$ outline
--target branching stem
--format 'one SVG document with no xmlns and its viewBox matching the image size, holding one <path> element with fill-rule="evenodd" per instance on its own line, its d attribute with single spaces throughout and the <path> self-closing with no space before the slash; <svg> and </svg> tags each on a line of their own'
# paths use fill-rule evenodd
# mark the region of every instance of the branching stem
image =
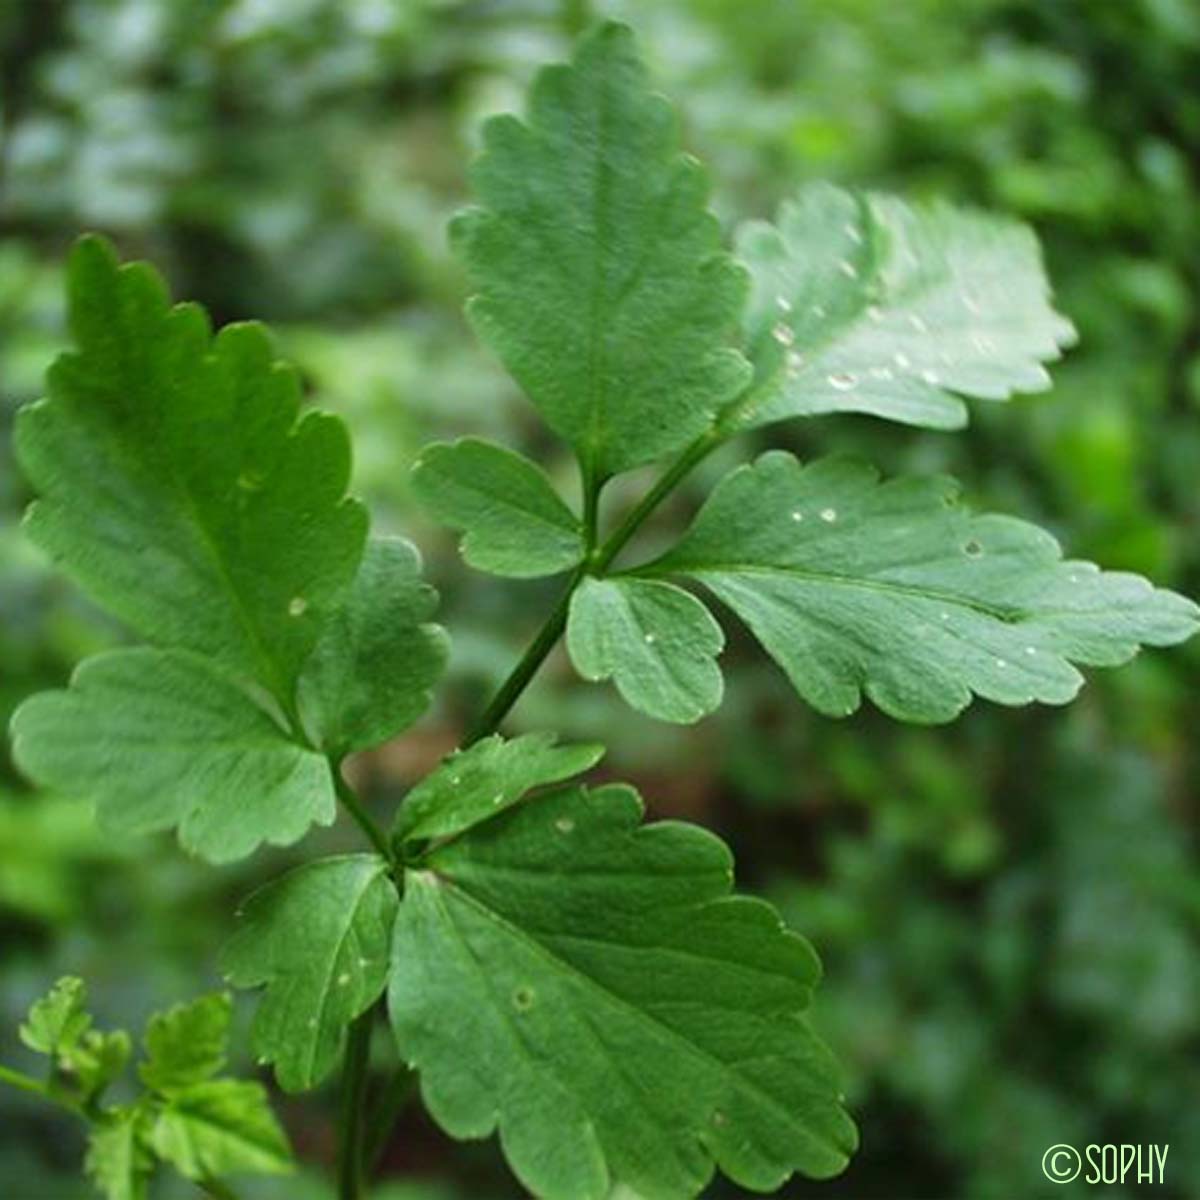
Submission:
<svg viewBox="0 0 1200 1200">
<path fill-rule="evenodd" d="M 60 1090 L 52 1083 L 43 1082 L 16 1070 L 0 1065 L 0 1082 L 38 1097 L 65 1110 L 78 1117 L 90 1126 L 104 1119 L 97 1106 L 85 1106 Z M 213 1178 L 207 1177 L 196 1181 L 201 1191 L 217 1200 L 238 1200 L 237 1193 L 228 1185 Z"/>
<path fill-rule="evenodd" d="M 571 597 L 585 575 L 600 575 L 648 518 L 700 461 L 707 457 L 724 439 L 724 435 L 715 428 L 695 439 L 680 455 L 603 543 L 596 545 L 596 509 L 599 487 L 585 484 L 585 530 L 588 536 L 588 552 L 584 562 L 572 575 L 560 599 L 531 643 L 465 740 L 464 745 L 468 746 L 495 732 L 556 644 L 566 627 Z"/>
<path fill-rule="evenodd" d="M 724 435 L 714 428 L 697 437 L 679 456 L 622 521 L 609 537 L 593 554 L 589 566 L 590 574 L 601 574 L 634 535 L 646 520 L 696 466 L 722 443 Z"/>
<path fill-rule="evenodd" d="M 553 648 L 565 629 L 572 595 L 585 573 L 581 566 L 574 572 L 556 605 L 534 639 L 465 739 L 463 745 L 467 747 L 495 732 Z"/>
<path fill-rule="evenodd" d="M 648 518 L 694 468 L 726 438 L 723 430 L 716 426 L 690 443 L 603 543 L 599 542 L 598 523 L 599 497 L 605 481 L 584 473 L 584 522 L 585 555 L 537 634 L 464 740 L 464 748 L 496 732 L 560 638 L 566 627 L 572 594 L 586 576 L 602 574 Z M 368 1135 L 372 1162 L 380 1155 L 407 1090 L 407 1085 L 391 1089 L 369 1132 L 365 1129 L 364 1110 L 371 1020 L 375 1011 L 374 1006 L 352 1023 L 344 1062 L 338 1162 L 340 1200 L 360 1200 Z M 339 763 L 333 763 L 338 798 L 378 851 L 392 863 L 393 857 L 388 841 L 342 776 Z"/>
</svg>

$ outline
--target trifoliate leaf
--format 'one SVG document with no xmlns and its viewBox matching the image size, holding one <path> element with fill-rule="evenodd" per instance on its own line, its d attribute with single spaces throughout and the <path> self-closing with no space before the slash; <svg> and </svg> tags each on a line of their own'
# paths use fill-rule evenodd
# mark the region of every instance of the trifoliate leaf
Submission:
<svg viewBox="0 0 1200 1200">
<path fill-rule="evenodd" d="M 393 833 L 397 843 L 452 836 L 492 818 L 523 798 L 531 789 L 567 780 L 591 768 L 603 756 L 604 748 L 598 744 L 556 745 L 554 733 L 537 732 L 506 740 L 495 734 L 476 743 L 468 749 L 451 754 L 409 793 L 398 811 Z"/>
<path fill-rule="evenodd" d="M 353 587 L 328 621 L 299 681 L 300 708 L 319 745 L 334 756 L 379 745 L 411 725 L 428 707 L 431 690 L 445 668 L 449 642 L 442 627 L 427 622 L 437 606 L 437 592 L 421 580 L 419 555 L 411 543 L 398 539 L 375 539 L 368 543 Z"/>
<path fill-rule="evenodd" d="M 211 862 L 228 862 L 249 854 L 263 841 L 286 846 L 300 838 L 312 823 L 331 823 L 337 803 L 328 764 L 323 757 L 288 740 L 273 720 L 236 686 L 204 660 L 185 652 L 139 648 L 103 653 L 84 662 L 75 673 L 69 690 L 43 693 L 23 703 L 12 721 L 14 759 L 38 784 L 96 802 L 100 823 L 116 833 L 143 833 L 178 825 L 181 844 Z"/>
<path fill-rule="evenodd" d="M 692 723 L 719 706 L 724 684 L 716 659 L 724 644 L 723 632 L 703 604 L 692 595 L 670 584 L 629 578 L 585 579 L 572 596 L 567 634 L 568 652 L 578 672 L 590 681 L 612 678 L 623 698 L 633 707 L 659 719 L 679 723 Z"/>
<path fill-rule="evenodd" d="M 720 226 L 706 209 L 707 181 L 698 162 L 680 153 L 677 120 L 668 103 L 649 89 L 628 28 L 605 23 L 581 43 L 572 64 L 544 68 L 536 78 L 525 123 L 512 116 L 495 117 L 483 127 L 484 149 L 471 176 L 481 207 L 463 213 L 451 228 L 478 292 L 467 309 L 473 325 L 516 378 L 552 428 L 574 447 L 587 472 L 596 479 L 659 458 L 689 442 L 745 386 L 751 372 L 741 356 L 724 347 L 736 329 L 746 291 L 743 273 L 720 249 Z"/>
<path fill-rule="evenodd" d="M 77 977 L 63 977 L 56 982 L 47 994 L 33 1003 L 24 1022 L 19 1026 L 18 1033 L 22 1042 L 32 1050 L 52 1057 L 71 1052 L 91 1026 L 92 1018 L 85 1008 L 87 996 L 85 981 Z"/>
<path fill-rule="evenodd" d="M 541 468 L 515 452 L 481 440 L 464 439 L 452 444 L 434 444 L 425 448 L 413 466 L 412 485 L 419 500 L 439 521 L 464 532 L 461 548 L 464 559 L 477 569 L 508 577 L 527 578 L 549 575 L 570 569 L 582 559 L 585 551 L 582 523 L 559 496 Z"/>
<path fill-rule="evenodd" d="M 917 426 L 951 429 L 967 424 L 967 408 L 956 394 L 993 400 L 1050 386 L 1043 365 L 1074 340 L 1073 326 L 1053 310 L 1036 240 L 1028 229 L 1012 222 L 943 205 L 914 208 L 888 196 L 861 196 L 824 184 L 814 184 L 782 208 L 777 227 L 758 221 L 742 229 L 736 249 L 751 270 L 753 287 L 744 330 L 756 373 L 755 385 L 738 412 L 726 418 L 734 427 L 751 428 L 791 416 L 857 411 Z"/>
<path fill-rule="evenodd" d="M 314 1087 L 335 1066 L 342 1049 L 347 1025 L 375 1001 L 386 983 L 391 932 L 398 899 L 383 859 L 368 854 L 329 858 L 299 867 L 254 893 L 240 910 L 241 928 L 224 949 L 221 968 L 231 983 L 243 987 L 267 985 L 253 1024 L 253 1045 L 258 1056 L 275 1064 L 279 1085 L 290 1092 Z"/>
<path fill-rule="evenodd" d="M 138 1073 L 147 1087 L 163 1095 L 169 1096 L 209 1079 L 220 1071 L 225 1062 L 231 1015 L 231 1000 L 227 993 L 213 993 L 154 1015 L 149 1020 L 144 1037 L 146 1059 L 138 1066 Z"/>
<path fill-rule="evenodd" d="M 137 1105 L 106 1110 L 102 1121 L 92 1126 L 88 1138 L 88 1147 L 84 1165 L 87 1175 L 108 1200 L 144 1200 L 155 1161 L 146 1143 L 147 1129 L 147 1114 L 143 1108 Z"/>
<path fill-rule="evenodd" d="M 958 486 L 946 478 L 904 479 L 883 483 L 866 464 L 828 458 L 803 467 L 789 455 L 775 451 L 731 473 L 717 488 L 677 547 L 648 569 L 651 573 L 685 573 L 701 581 L 743 618 L 808 702 L 827 715 L 842 716 L 857 708 L 862 691 L 884 711 L 901 719 L 933 723 L 951 719 L 969 703 L 972 693 L 1004 704 L 1063 703 L 1073 698 L 1083 679 L 1071 663 L 1107 667 L 1130 659 L 1140 644 L 1169 645 L 1186 639 L 1200 627 L 1198 606 L 1131 573 L 1101 572 L 1092 563 L 1063 560 L 1056 539 L 1033 525 L 1008 517 L 972 514 L 957 505 Z"/>
<path fill-rule="evenodd" d="M 314 413 L 297 420 L 301 393 L 294 373 L 274 360 L 266 334 L 256 326 L 231 326 L 212 339 L 206 315 L 195 305 L 170 306 L 162 280 L 146 263 L 119 267 L 109 244 L 92 236 L 75 245 L 68 272 L 70 325 L 77 349 L 60 357 L 47 375 L 48 397 L 20 412 L 16 441 L 22 465 L 39 495 L 26 520 L 30 535 L 112 612 L 155 643 L 198 651 L 258 680 L 284 700 L 331 606 L 354 575 L 365 534 L 364 511 L 345 497 L 350 461 L 348 438 L 341 421 Z"/>
<path fill-rule="evenodd" d="M 235 1173 L 283 1173 L 292 1169 L 291 1154 L 287 1139 L 270 1109 L 266 1092 L 259 1083 L 228 1079 L 218 1079 L 196 1084 L 175 1094 L 161 1109 L 153 1127 L 152 1142 L 155 1152 L 190 1179 L 201 1179 Z"/>
<path fill-rule="evenodd" d="M 639 828 L 641 804 L 631 788 L 607 787 L 591 792 L 569 787 L 519 807 L 432 852 L 422 870 L 409 871 L 396 928 L 388 1005 L 400 1052 L 420 1072 L 423 1101 L 439 1124 L 455 1138 L 481 1138 L 498 1128 L 504 1153 L 526 1189 L 545 1200 L 602 1200 L 618 1184 L 641 1196 L 690 1197 L 701 1192 L 716 1165 L 737 1183 L 756 1190 L 774 1190 L 795 1170 L 821 1178 L 842 1170 L 855 1144 L 855 1130 L 840 1106 L 835 1066 L 803 1017 L 820 969 L 808 943 L 784 930 L 775 911 L 763 902 L 729 895 L 732 873 L 729 851 L 717 838 L 695 827 L 669 822 Z"/>
</svg>

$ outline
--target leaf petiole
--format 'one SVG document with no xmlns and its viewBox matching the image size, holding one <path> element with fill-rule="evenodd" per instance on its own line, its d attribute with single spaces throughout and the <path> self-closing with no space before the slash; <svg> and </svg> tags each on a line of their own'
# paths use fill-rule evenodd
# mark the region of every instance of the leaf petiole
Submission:
<svg viewBox="0 0 1200 1200">
<path fill-rule="evenodd" d="M 385 858 L 391 865 L 394 861 L 394 854 L 384 833 L 366 810 L 356 792 L 344 778 L 339 761 L 331 759 L 330 764 L 338 799 L 361 829 L 377 852 Z"/>
<path fill-rule="evenodd" d="M 601 574 L 647 519 L 695 467 L 724 441 L 726 434 L 715 425 L 692 442 L 626 516 L 605 542 L 591 550 L 584 562 L 571 576 L 561 597 L 538 633 L 464 741 L 464 749 L 495 732 L 553 648 L 565 629 L 572 595 L 585 576 Z M 587 485 L 585 489 L 585 513 L 590 545 L 596 540 L 596 503 L 600 488 Z"/>
<path fill-rule="evenodd" d="M 82 1106 L 63 1094 L 51 1084 L 43 1082 L 16 1070 L 0 1065 L 0 1082 L 38 1097 L 86 1119 L 87 1115 Z"/>
</svg>

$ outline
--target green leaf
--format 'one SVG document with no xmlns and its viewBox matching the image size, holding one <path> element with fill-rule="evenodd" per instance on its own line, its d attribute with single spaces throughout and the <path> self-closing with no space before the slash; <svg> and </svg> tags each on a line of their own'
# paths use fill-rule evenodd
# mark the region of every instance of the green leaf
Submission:
<svg viewBox="0 0 1200 1200">
<path fill-rule="evenodd" d="M 71 1049 L 60 1052 L 59 1060 L 62 1067 L 76 1076 L 82 1098 L 86 1103 L 95 1100 L 104 1090 L 121 1076 L 129 1060 L 131 1052 L 131 1040 L 124 1030 L 108 1032 L 89 1030 Z"/>
<path fill-rule="evenodd" d="M 415 547 L 402 539 L 376 539 L 369 541 L 354 586 L 328 622 L 300 678 L 298 692 L 301 710 L 318 744 L 334 757 L 380 744 L 410 726 L 428 707 L 431 691 L 445 668 L 449 643 L 443 628 L 427 621 L 437 607 L 437 593 L 420 579 L 421 562 Z"/>
<path fill-rule="evenodd" d="M 720 706 L 724 683 L 716 659 L 724 644 L 722 631 L 705 606 L 691 594 L 667 583 L 629 578 L 601 579 L 586 578 L 572 596 L 567 634 L 568 652 L 578 672 L 590 681 L 612 678 L 623 698 L 636 709 L 668 722 L 691 723 Z"/>
<path fill-rule="evenodd" d="M 185 1177 L 196 1180 L 233 1173 L 284 1173 L 292 1169 L 291 1153 L 286 1136 L 271 1112 L 265 1090 L 258 1083 L 229 1079 L 218 1079 L 196 1084 L 177 1093 L 162 1107 L 152 1131 L 152 1143 L 157 1155 L 173 1164 Z"/>
<path fill-rule="evenodd" d="M 557 746 L 554 733 L 538 732 L 507 740 L 497 735 L 480 740 L 468 749 L 451 754 L 407 795 L 397 814 L 393 835 L 397 843 L 453 836 L 491 818 L 521 800 L 531 789 L 564 781 L 590 769 L 603 756 L 604 748 L 596 743 Z"/>
<path fill-rule="evenodd" d="M 253 1045 L 260 1058 L 275 1064 L 278 1081 L 286 1091 L 299 1091 L 315 1086 L 334 1067 L 342 1051 L 346 1026 L 377 999 L 386 982 L 391 931 L 398 900 L 384 860 L 370 854 L 325 859 L 296 868 L 252 894 L 239 913 L 243 925 L 222 951 L 221 969 L 231 983 L 243 987 L 267 985 L 254 1021 Z"/>
<path fill-rule="evenodd" d="M 88 1147 L 84 1165 L 86 1173 L 108 1200 L 144 1200 L 154 1161 L 146 1142 L 146 1115 L 144 1109 L 137 1105 L 106 1110 L 102 1123 L 92 1125 L 88 1138 Z"/>
<path fill-rule="evenodd" d="M 213 993 L 152 1016 L 148 1022 L 144 1038 L 147 1058 L 138 1066 L 138 1073 L 147 1087 L 165 1096 L 174 1095 L 217 1074 L 225 1064 L 231 1014 L 231 1001 L 228 993 Z"/>
<path fill-rule="evenodd" d="M 86 985 L 78 977 L 64 977 L 56 982 L 50 992 L 32 1005 L 26 1020 L 18 1029 L 20 1038 L 28 1047 L 53 1059 L 55 1069 L 73 1075 L 77 1081 L 80 1101 L 90 1103 L 123 1072 L 130 1054 L 130 1039 L 123 1030 L 107 1033 L 92 1029 L 92 1017 L 86 1010 Z"/>
<path fill-rule="evenodd" d="M 616 1184 L 646 1196 L 695 1197 L 717 1166 L 744 1187 L 771 1191 L 796 1169 L 821 1178 L 842 1170 L 856 1142 L 853 1126 L 840 1107 L 835 1066 L 803 1018 L 820 970 L 809 944 L 782 929 L 777 913 L 763 902 L 729 895 L 732 876 L 730 853 L 718 839 L 695 827 L 669 822 L 639 828 L 641 804 L 631 788 L 607 787 L 591 792 L 571 787 L 517 808 L 431 853 L 425 870 L 409 871 L 397 923 L 388 1005 L 400 1052 L 421 1074 L 422 1097 L 437 1122 L 455 1138 L 481 1138 L 498 1128 L 504 1153 L 526 1189 L 548 1200 L 602 1200 Z"/>
<path fill-rule="evenodd" d="M 736 329 L 745 295 L 745 275 L 721 249 L 719 224 L 705 208 L 708 186 L 700 164 L 680 152 L 677 119 L 667 102 L 649 90 L 628 28 L 605 23 L 582 41 L 572 63 L 542 69 L 534 83 L 526 123 L 512 116 L 495 117 L 483 127 L 484 150 L 471 175 L 481 206 L 457 217 L 451 233 L 478 290 L 467 311 L 479 336 L 495 351 L 555 431 L 572 444 L 590 476 L 600 478 L 661 457 L 691 441 L 748 382 L 749 366 L 727 346 Z"/>
<path fill-rule="evenodd" d="M 111 247 L 93 236 L 76 243 L 68 270 L 70 325 L 77 350 L 59 357 L 47 376 L 48 397 L 19 413 L 16 443 L 25 472 L 40 496 L 27 515 L 28 533 L 104 605 L 152 642 L 202 652 L 237 671 L 254 676 L 283 701 L 329 610 L 354 576 L 365 534 L 365 512 L 345 496 L 351 457 L 343 423 L 316 413 L 299 420 L 300 388 L 294 372 L 274 360 L 266 333 L 254 326 L 230 326 L 212 339 L 206 315 L 195 305 L 170 306 L 161 278 L 146 263 L 119 267 Z"/>
<path fill-rule="evenodd" d="M 298 840 L 313 822 L 328 824 L 334 819 L 336 803 L 329 767 L 323 756 L 288 741 L 275 722 L 242 691 L 204 660 L 185 652 L 139 648 L 103 653 L 84 662 L 76 671 L 69 690 L 38 694 L 21 705 L 12 721 L 14 760 L 37 783 L 96 803 L 101 824 L 116 833 L 143 833 L 177 825 L 184 848 L 213 862 L 229 862 L 251 853 L 263 840 L 284 846 Z"/>
<path fill-rule="evenodd" d="M 857 708 L 863 690 L 885 713 L 911 721 L 940 722 L 951 719 L 969 703 L 972 693 L 1005 704 L 1066 703 L 1083 683 L 1072 663 L 1105 667 L 1125 662 L 1143 645 L 1169 645 L 1191 637 L 1200 623 L 1200 608 L 1127 572 L 1100 572 L 1092 563 L 1063 560 L 1058 542 L 1037 527 L 1008 517 L 972 514 L 957 505 L 958 485 L 944 477 L 880 482 L 874 469 L 862 463 L 828 458 L 803 467 L 789 454 L 773 452 L 731 473 L 716 489 L 678 546 L 647 570 L 687 574 L 701 581 L 743 618 L 807 702 L 829 716 L 843 716 Z"/>
<path fill-rule="evenodd" d="M 1043 391 L 1051 381 L 1042 365 L 1075 339 L 1072 324 L 1053 310 L 1036 240 L 1027 228 L 1008 221 L 939 204 L 915 208 L 887 195 L 860 196 L 826 184 L 813 184 L 782 208 L 777 226 L 755 221 L 742 229 L 736 248 L 753 275 L 752 299 L 746 313 L 745 336 L 755 368 L 755 386 L 739 410 L 725 418 L 735 428 L 751 428 L 789 417 L 837 412 L 865 413 L 917 426 L 954 430 L 967 423 L 967 408 L 956 395 L 1003 400 L 1016 391 Z"/>
<path fill-rule="evenodd" d="M 87 994 L 85 982 L 77 977 L 63 977 L 56 982 L 47 994 L 34 1002 L 18 1031 L 21 1041 L 32 1050 L 53 1057 L 72 1051 L 91 1026 L 92 1019 L 85 1009 Z"/>
<path fill-rule="evenodd" d="M 494 444 L 474 439 L 463 439 L 451 444 L 440 443 L 427 446 L 413 465 L 412 485 L 419 501 L 440 521 L 465 533 L 461 547 L 464 559 L 477 569 L 508 577 L 527 578 L 550 575 L 570 569 L 583 559 L 585 551 L 582 524 L 561 499 L 542 470 L 523 456 Z"/>
</svg>

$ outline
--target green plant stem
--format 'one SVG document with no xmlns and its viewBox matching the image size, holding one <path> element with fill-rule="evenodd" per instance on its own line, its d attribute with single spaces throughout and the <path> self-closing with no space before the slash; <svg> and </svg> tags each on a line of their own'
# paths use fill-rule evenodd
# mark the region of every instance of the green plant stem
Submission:
<svg viewBox="0 0 1200 1200">
<path fill-rule="evenodd" d="M 379 1099 L 366 1136 L 364 1159 L 368 1173 L 374 1172 L 387 1146 L 391 1132 L 400 1114 L 411 1097 L 416 1079 L 415 1072 L 406 1066 L 399 1066 L 392 1075 Z"/>
<path fill-rule="evenodd" d="M 464 740 L 464 748 L 494 733 L 529 683 L 560 637 L 566 625 L 572 594 L 585 573 L 581 566 L 572 575 L 560 599 L 526 651 Z"/>
<path fill-rule="evenodd" d="M 724 439 L 724 434 L 714 427 L 691 443 L 623 520 L 603 544 L 591 548 L 585 561 L 572 575 L 560 599 L 531 643 L 463 743 L 467 747 L 495 732 L 553 648 L 565 629 L 572 595 L 584 576 L 602 573 L 645 521 L 696 465 L 711 453 Z M 599 490 L 588 487 L 585 492 L 585 528 L 591 545 L 595 540 L 595 505 Z"/>
<path fill-rule="evenodd" d="M 598 535 L 599 498 L 605 481 L 597 479 L 590 468 L 585 466 L 583 472 L 583 495 L 584 561 L 572 574 L 560 598 L 525 653 L 500 688 L 462 743 L 465 748 L 494 733 L 557 642 L 566 625 L 572 595 L 588 568 L 588 562 L 594 551 Z"/>
<path fill-rule="evenodd" d="M 350 1024 L 341 1085 L 338 1149 L 338 1200 L 360 1200 L 362 1193 L 365 1124 L 364 1115 L 371 1035 L 375 1010 L 374 1005 Z"/>
<path fill-rule="evenodd" d="M 566 628 L 572 594 L 585 576 L 603 573 L 654 510 L 670 495 L 691 470 L 725 440 L 726 432 L 718 425 L 691 442 L 603 543 L 598 545 L 598 502 L 604 482 L 584 473 L 585 559 L 569 578 L 566 587 L 533 640 L 462 743 L 465 748 L 494 733 L 524 691 Z M 340 1200 L 359 1200 L 364 1159 L 363 1102 L 365 1098 L 366 1054 L 373 1008 L 353 1023 L 345 1058 L 339 1163 Z M 384 1146 L 411 1084 L 406 1070 L 391 1082 L 372 1127 L 367 1161 L 374 1163 Z M 391 850 L 382 834 L 334 766 L 339 798 L 378 850 L 391 860 Z"/>
<path fill-rule="evenodd" d="M 368 813 L 354 790 L 346 781 L 341 772 L 340 763 L 332 760 L 330 764 L 333 775 L 337 797 L 376 849 L 390 864 L 393 860 L 393 854 L 387 838 L 381 829 Z"/>
<path fill-rule="evenodd" d="M 713 427 L 692 442 L 626 516 L 606 541 L 595 550 L 589 563 L 589 573 L 596 574 L 602 573 L 638 530 L 645 521 L 695 467 L 725 440 L 725 434 L 717 427 Z"/>
<path fill-rule="evenodd" d="M 44 1082 L 8 1067 L 0 1066 L 0 1082 L 34 1095 L 47 1102 L 63 1109 L 90 1124 L 96 1119 L 97 1113 L 93 1105 L 86 1105 L 81 1103 L 71 1095 L 65 1092 L 52 1080 Z"/>
<path fill-rule="evenodd" d="M 86 1119 L 87 1115 L 81 1105 L 61 1093 L 50 1084 L 43 1082 L 16 1070 L 0 1065 L 0 1082 L 34 1095 Z"/>
<path fill-rule="evenodd" d="M 350 1026 L 347 1046 L 344 1054 L 338 1142 L 338 1170 L 339 1200 L 357 1200 L 361 1195 L 364 1170 L 365 1106 L 371 1027 L 377 1010 L 386 1011 L 381 1000 L 365 1011 Z M 398 887 L 402 887 L 402 873 L 396 867 L 395 857 L 386 835 L 366 810 L 356 792 L 343 776 L 340 760 L 330 758 L 337 797 L 378 852 L 390 865 Z"/>
<path fill-rule="evenodd" d="M 71 1113 L 91 1126 L 103 1118 L 98 1111 L 92 1111 L 57 1090 L 53 1084 L 40 1081 L 13 1069 L 0 1065 L 0 1082 L 34 1095 Z M 200 1190 L 217 1200 L 239 1200 L 236 1191 L 220 1181 L 212 1178 L 205 1178 L 195 1181 Z"/>
</svg>

